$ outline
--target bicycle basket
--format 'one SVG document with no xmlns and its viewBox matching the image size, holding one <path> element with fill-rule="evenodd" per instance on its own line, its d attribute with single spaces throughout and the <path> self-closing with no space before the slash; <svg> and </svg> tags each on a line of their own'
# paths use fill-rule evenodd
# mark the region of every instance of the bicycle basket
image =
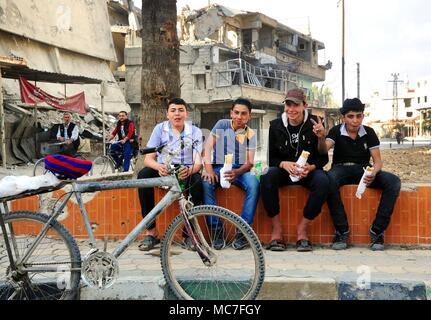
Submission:
<svg viewBox="0 0 431 320">
<path fill-rule="evenodd" d="M 51 171 L 61 179 L 75 179 L 80 177 L 84 175 L 90 171 L 93 163 L 89 160 L 83 160 L 59 154 L 54 155 L 49 155 L 44 158 L 45 169 Z"/>
</svg>

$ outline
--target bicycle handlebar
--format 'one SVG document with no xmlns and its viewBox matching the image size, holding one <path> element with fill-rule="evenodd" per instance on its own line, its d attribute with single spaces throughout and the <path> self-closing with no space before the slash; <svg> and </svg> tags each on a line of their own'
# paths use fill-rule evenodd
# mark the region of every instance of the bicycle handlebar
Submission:
<svg viewBox="0 0 431 320">
<path fill-rule="evenodd" d="M 149 148 L 140 149 L 139 151 L 141 155 L 143 155 L 156 152 L 161 152 L 162 150 L 167 144 L 163 144 L 157 147 Z"/>
</svg>

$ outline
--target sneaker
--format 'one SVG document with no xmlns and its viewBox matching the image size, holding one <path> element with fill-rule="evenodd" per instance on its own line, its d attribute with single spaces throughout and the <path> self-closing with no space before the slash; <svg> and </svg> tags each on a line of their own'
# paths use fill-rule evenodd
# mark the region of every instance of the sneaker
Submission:
<svg viewBox="0 0 431 320">
<path fill-rule="evenodd" d="M 343 232 L 345 233 L 341 233 L 338 231 L 336 231 L 335 234 L 331 248 L 334 250 L 343 250 L 347 249 L 348 245 L 347 242 L 349 238 L 349 231 Z"/>
<path fill-rule="evenodd" d="M 373 251 L 383 251 L 384 249 L 384 235 L 383 233 L 377 234 L 373 231 L 370 228 L 370 236 L 371 240 L 370 249 Z"/>
<path fill-rule="evenodd" d="M 186 249 L 190 251 L 196 251 L 196 249 L 194 245 L 193 244 L 191 237 L 188 237 L 188 236 L 184 238 L 182 243 L 182 247 L 185 249 Z"/>
<path fill-rule="evenodd" d="M 240 232 L 237 232 L 237 233 L 234 240 L 232 244 L 233 249 L 237 250 L 241 250 L 249 246 L 249 243 L 245 236 Z"/>
<path fill-rule="evenodd" d="M 211 228 L 210 236 L 212 237 L 212 245 L 214 249 L 219 250 L 223 249 L 226 245 L 226 242 L 224 238 L 224 228 L 222 227 L 214 227 L 216 228 Z"/>
</svg>

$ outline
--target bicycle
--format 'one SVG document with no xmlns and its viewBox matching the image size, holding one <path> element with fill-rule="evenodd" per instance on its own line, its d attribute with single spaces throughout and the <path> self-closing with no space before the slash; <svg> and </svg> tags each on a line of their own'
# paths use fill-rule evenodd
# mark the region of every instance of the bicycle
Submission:
<svg viewBox="0 0 431 320">
<path fill-rule="evenodd" d="M 106 147 L 107 153 L 104 155 L 96 157 L 93 161 L 93 166 L 89 174 L 91 176 L 96 175 L 100 175 L 102 176 L 108 174 L 113 173 L 117 170 L 122 171 L 123 169 L 122 165 L 118 167 L 112 156 L 113 151 L 111 150 L 110 146 L 119 142 L 115 142 L 113 143 L 106 143 Z M 133 172 L 134 171 L 137 155 L 132 152 L 129 170 Z M 122 147 L 120 150 L 116 150 L 115 153 L 120 156 L 121 162 L 123 162 L 122 155 Z"/>
<path fill-rule="evenodd" d="M 179 299 L 256 299 L 264 280 L 265 266 L 262 245 L 252 228 L 238 215 L 222 207 L 205 205 L 194 207 L 190 200 L 186 199 L 180 187 L 176 169 L 171 166 L 168 176 L 156 178 L 116 181 L 89 182 L 75 181 L 64 182 L 53 188 L 44 188 L 0 199 L 5 215 L 0 214 L 1 235 L 0 240 L 0 299 L 74 299 L 78 295 L 81 276 L 84 284 L 95 288 L 106 288 L 113 285 L 119 273 L 118 258 L 164 209 L 178 199 L 180 212 L 167 228 L 161 243 L 160 253 L 162 272 L 170 289 Z M 167 187 L 167 193 L 149 213 L 120 243 L 111 254 L 98 249 L 81 194 L 106 190 L 144 187 Z M 7 201 L 55 190 L 68 183 L 72 184 L 72 191 L 66 193 L 60 205 L 56 206 L 51 215 L 23 211 L 19 212 L 8 212 Z M 78 204 L 89 239 L 89 250 L 81 259 L 81 253 L 74 238 L 65 227 L 56 220 L 69 200 L 74 195 Z M 232 242 L 237 232 L 241 232 L 250 246 L 240 252 L 229 249 L 216 250 L 212 247 L 215 231 L 207 225 L 208 216 L 217 216 L 222 224 L 224 235 L 227 242 Z M 191 238 L 193 249 L 183 245 L 184 231 Z M 142 154 L 156 152 L 166 149 L 162 146 L 158 148 L 149 148 L 141 150 Z M 223 266 L 230 259 L 235 259 L 239 263 Z M 171 159 L 175 152 L 167 151 Z M 55 255 L 50 254 L 54 247 Z"/>
<path fill-rule="evenodd" d="M 44 164 L 44 160 L 45 158 L 44 157 L 39 159 L 34 163 L 33 170 L 33 176 L 42 175 L 46 172 Z M 54 153 L 62 154 L 61 150 L 62 146 L 66 145 L 66 142 L 56 142 L 48 145 L 48 152 L 45 153 L 48 154 L 56 154 Z M 79 159 L 86 160 L 86 159 L 82 153 L 77 152 L 72 156 Z M 51 150 L 54 149 L 55 151 Z"/>
</svg>

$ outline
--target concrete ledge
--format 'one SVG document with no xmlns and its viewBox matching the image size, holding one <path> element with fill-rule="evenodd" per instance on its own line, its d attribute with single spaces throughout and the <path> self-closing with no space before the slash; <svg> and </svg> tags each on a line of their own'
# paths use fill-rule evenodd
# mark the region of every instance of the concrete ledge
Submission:
<svg viewBox="0 0 431 320">
<path fill-rule="evenodd" d="M 337 285 L 335 279 L 323 278 L 298 278 L 276 277 L 266 277 L 262 289 L 258 296 L 258 300 L 337 300 L 338 298 Z"/>
<path fill-rule="evenodd" d="M 431 281 L 425 281 L 426 293 L 426 300 L 431 300 Z"/>
<path fill-rule="evenodd" d="M 359 287 L 357 283 L 340 281 L 329 278 L 300 278 L 278 277 L 267 277 L 257 299 L 260 300 L 431 300 L 431 282 L 401 282 L 397 283 L 383 282 L 372 282 L 368 287 L 364 288 Z M 163 277 L 158 276 L 154 277 L 132 277 L 119 279 L 113 286 L 105 290 L 99 290 L 86 287 L 81 288 L 80 297 L 81 300 L 177 300 L 176 298 L 166 285 Z"/>
<path fill-rule="evenodd" d="M 424 282 L 405 282 L 395 283 L 373 282 L 370 284 L 368 288 L 361 288 L 355 283 L 340 282 L 338 286 L 339 300 L 427 300 L 426 287 Z"/>
<path fill-rule="evenodd" d="M 155 276 L 157 277 L 136 277 L 120 278 L 110 287 L 104 290 L 99 290 L 87 287 L 82 287 L 80 293 L 80 299 L 83 300 L 164 300 L 165 285 L 165 281 L 163 277 Z"/>
</svg>

